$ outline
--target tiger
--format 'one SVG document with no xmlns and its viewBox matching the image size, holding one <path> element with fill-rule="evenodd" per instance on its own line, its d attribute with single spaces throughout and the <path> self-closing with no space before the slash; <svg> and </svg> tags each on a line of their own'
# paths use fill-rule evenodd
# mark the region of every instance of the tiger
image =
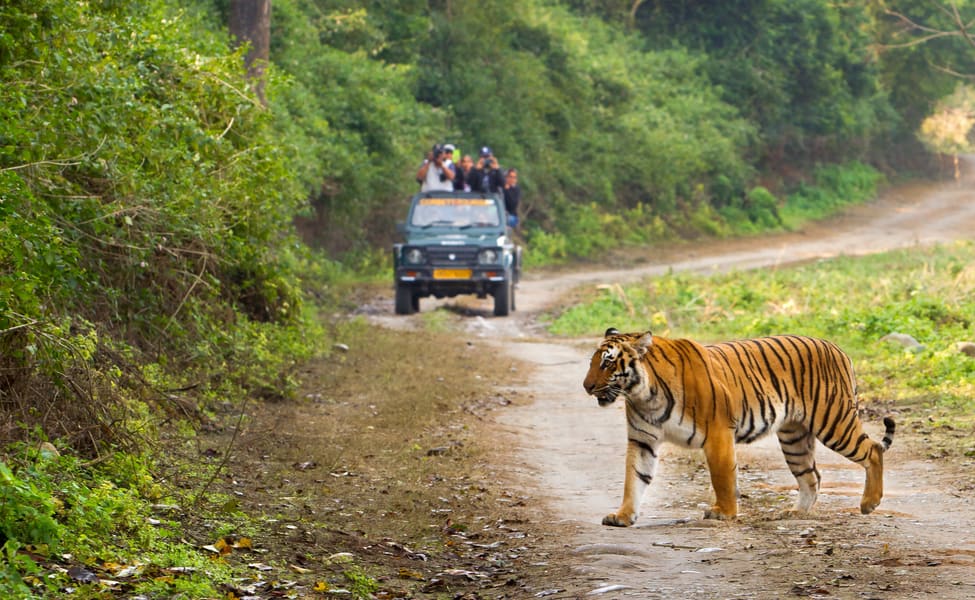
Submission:
<svg viewBox="0 0 975 600">
<path fill-rule="evenodd" d="M 583 389 L 605 407 L 622 397 L 625 401 L 628 437 L 623 498 L 619 509 L 603 518 L 602 525 L 622 527 L 633 525 L 638 518 L 641 499 L 654 477 L 659 450 L 664 441 L 704 451 L 716 502 L 703 514 L 705 519 L 734 520 L 738 513 L 736 443 L 749 443 L 774 432 L 800 491 L 794 510 L 805 514 L 814 506 L 822 479 L 815 462 L 815 440 L 863 467 L 867 473 L 859 511 L 867 515 L 880 504 L 883 494 L 883 457 L 893 440 L 895 421 L 884 417 L 885 432 L 882 442 L 873 441 L 864 431 L 858 413 L 855 376 L 851 359 L 834 342 L 797 335 L 780 335 L 704 345 L 688 339 L 671 339 L 652 335 L 650 331 L 626 334 L 610 327 L 592 356 Z"/>
</svg>

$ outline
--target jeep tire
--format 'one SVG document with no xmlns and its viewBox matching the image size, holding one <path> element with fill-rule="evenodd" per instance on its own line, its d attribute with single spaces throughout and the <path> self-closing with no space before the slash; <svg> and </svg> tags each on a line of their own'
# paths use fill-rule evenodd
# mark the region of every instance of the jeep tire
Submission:
<svg viewBox="0 0 975 600">
<path fill-rule="evenodd" d="M 508 316 L 513 307 L 513 286 L 509 277 L 507 278 L 497 286 L 494 291 L 494 316 Z"/>
<path fill-rule="evenodd" d="M 418 310 L 418 301 L 414 293 L 410 287 L 397 283 L 395 291 L 395 313 L 401 315 L 407 315 L 412 314 Z"/>
</svg>

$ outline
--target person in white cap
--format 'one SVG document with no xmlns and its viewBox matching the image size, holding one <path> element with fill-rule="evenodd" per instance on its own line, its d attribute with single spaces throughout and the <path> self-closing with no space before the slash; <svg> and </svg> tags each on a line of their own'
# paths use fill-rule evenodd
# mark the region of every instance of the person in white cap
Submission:
<svg viewBox="0 0 975 600">
<path fill-rule="evenodd" d="M 443 147 L 444 158 L 443 159 L 443 163 L 445 167 L 450 169 L 454 175 L 453 179 L 455 182 L 458 168 L 456 164 L 453 160 L 453 154 L 456 148 L 453 144 L 446 143 Z"/>
</svg>

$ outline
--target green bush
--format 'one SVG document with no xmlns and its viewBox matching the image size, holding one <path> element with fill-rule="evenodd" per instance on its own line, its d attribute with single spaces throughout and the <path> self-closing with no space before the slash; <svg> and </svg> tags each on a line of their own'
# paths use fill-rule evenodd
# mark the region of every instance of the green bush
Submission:
<svg viewBox="0 0 975 600">
<path fill-rule="evenodd" d="M 173 566 L 188 567 L 191 571 L 174 581 L 135 578 L 129 581 L 134 591 L 171 597 L 183 590 L 195 589 L 193 597 L 216 597 L 219 583 L 231 581 L 229 566 L 215 562 L 196 547 L 178 541 L 182 535 L 176 522 L 165 520 L 150 521 L 150 503 L 160 501 L 159 487 L 147 470 L 148 459 L 122 454 L 110 455 L 99 468 L 86 468 L 74 457 L 58 456 L 22 443 L 15 449 L 8 462 L 0 461 L 0 545 L 0 591 L 4 598 L 33 598 L 44 595 L 58 596 L 71 583 L 63 573 L 40 567 L 25 551 L 45 561 L 64 562 L 93 571 L 103 569 L 106 564 L 126 565 L 139 564 L 149 570 Z"/>
<path fill-rule="evenodd" d="M 782 220 L 789 228 L 795 228 L 805 222 L 825 217 L 846 206 L 864 202 L 876 196 L 878 186 L 884 181 L 884 176 L 874 168 L 859 162 L 854 162 L 842 165 L 829 165 L 816 168 L 814 175 L 815 183 L 800 185 L 797 191 L 789 195 L 781 212 Z"/>
<path fill-rule="evenodd" d="M 25 545 L 45 545 L 56 551 L 62 534 L 62 527 L 54 520 L 55 503 L 49 492 L 40 490 L 31 479 L 30 472 L 27 478 L 16 477 L 5 462 L 0 461 L 0 536 L 3 543 L 14 550 Z"/>
<path fill-rule="evenodd" d="M 312 352 L 301 343 L 316 327 L 307 323 L 292 222 L 304 197 L 288 161 L 292 153 L 279 137 L 274 115 L 257 101 L 246 80 L 241 53 L 230 51 L 223 36 L 207 30 L 207 24 L 158 0 L 82 5 L 64 0 L 8 3 L 0 14 L 0 114 L 0 364 L 6 374 L 7 405 L 18 406 L 18 420 L 29 425 L 45 414 L 44 429 L 57 430 L 61 420 L 115 421 L 118 412 L 108 407 L 113 397 L 160 398 L 144 392 L 145 374 L 126 377 L 159 357 L 153 377 L 160 388 L 239 387 L 277 396 L 291 393 L 294 359 Z M 31 397 L 76 399 L 38 412 Z M 275 69 L 270 69 L 269 93 L 279 88 Z M 100 407 L 97 411 L 78 411 L 79 406 Z M 3 431 L 0 439 L 10 439 L 16 432 Z M 80 376 L 98 383 L 77 384 Z"/>
</svg>

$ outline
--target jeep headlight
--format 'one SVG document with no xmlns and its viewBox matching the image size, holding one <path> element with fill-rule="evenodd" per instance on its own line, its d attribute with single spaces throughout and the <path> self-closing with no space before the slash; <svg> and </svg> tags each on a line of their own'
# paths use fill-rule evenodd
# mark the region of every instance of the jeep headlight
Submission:
<svg viewBox="0 0 975 600">
<path fill-rule="evenodd" d="M 407 248 L 404 253 L 404 259 L 407 264 L 420 264 L 424 262 L 424 254 L 422 250 L 418 248 Z"/>
<path fill-rule="evenodd" d="M 484 265 L 487 264 L 498 264 L 499 252 L 495 249 L 488 248 L 480 251 L 478 255 L 478 264 Z"/>
</svg>

